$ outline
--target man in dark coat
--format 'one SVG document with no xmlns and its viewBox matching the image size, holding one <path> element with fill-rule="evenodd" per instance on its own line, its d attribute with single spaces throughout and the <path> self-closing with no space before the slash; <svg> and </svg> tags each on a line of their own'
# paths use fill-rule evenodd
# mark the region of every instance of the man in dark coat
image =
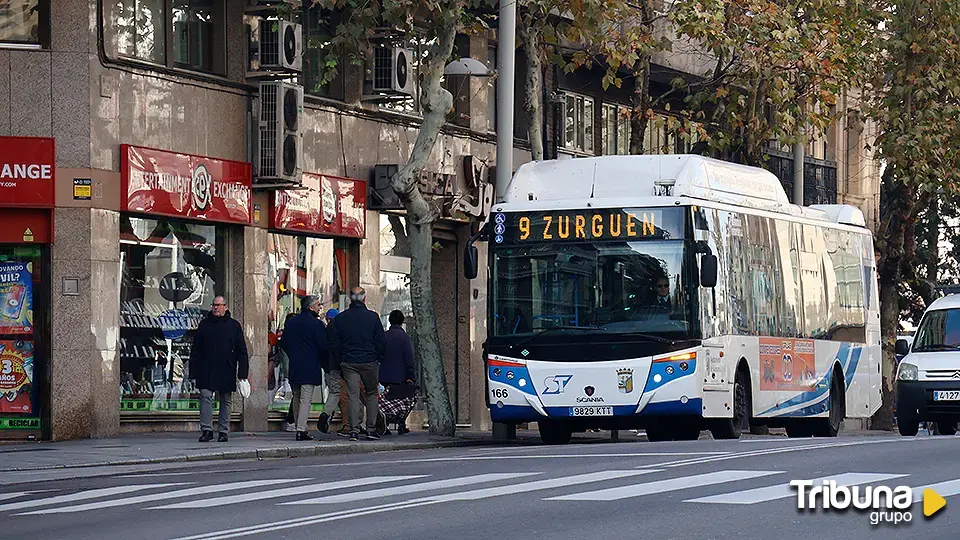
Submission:
<svg viewBox="0 0 960 540">
<path fill-rule="evenodd" d="M 362 380 L 366 410 L 367 439 L 375 440 L 380 438 L 376 433 L 375 426 L 379 415 L 378 392 L 379 366 L 385 354 L 385 333 L 379 315 L 365 306 L 366 293 L 364 289 L 357 287 L 350 290 L 351 303 L 349 308 L 341 313 L 334 319 L 333 326 L 331 349 L 333 353 L 331 360 L 332 365 L 339 365 L 346 385 L 349 399 L 348 420 L 351 427 L 350 440 L 359 440 L 360 384 Z"/>
<path fill-rule="evenodd" d="M 211 311 L 207 317 L 201 321 L 194 337 L 190 355 L 190 378 L 194 379 L 201 392 L 200 411 L 201 442 L 209 442 L 213 437 L 212 416 L 214 393 L 220 402 L 218 423 L 219 431 L 218 442 L 228 441 L 232 393 L 236 391 L 238 378 L 244 380 L 248 378 L 249 367 L 247 346 L 240 323 L 231 317 L 226 300 L 221 296 L 217 296 L 213 302 Z"/>
<path fill-rule="evenodd" d="M 342 389 L 341 383 L 342 379 L 339 365 L 332 365 L 329 354 L 322 366 L 326 376 L 325 378 L 328 391 L 328 396 L 318 420 L 318 430 L 324 433 L 328 433 L 329 429 L 329 424 L 332 417 L 340 407 L 340 397 Z M 327 335 L 328 343 L 332 343 L 334 330 L 333 321 L 335 317 L 339 314 L 339 310 L 332 308 L 326 312 L 327 328 Z"/>
<path fill-rule="evenodd" d="M 390 329 L 385 333 L 385 357 L 380 367 L 379 382 L 385 386 L 397 384 L 413 384 L 416 378 L 412 341 L 403 328 L 404 316 L 400 310 L 393 310 L 389 316 Z"/>
<path fill-rule="evenodd" d="M 326 329 L 319 317 L 323 305 L 317 296 L 306 296 L 301 301 L 301 312 L 286 324 L 280 344 L 289 359 L 289 374 L 288 379 L 293 389 L 292 411 L 296 420 L 297 441 L 314 440 L 307 430 L 307 423 L 315 388 L 322 383 L 322 367 L 326 362 L 329 354 Z"/>
</svg>

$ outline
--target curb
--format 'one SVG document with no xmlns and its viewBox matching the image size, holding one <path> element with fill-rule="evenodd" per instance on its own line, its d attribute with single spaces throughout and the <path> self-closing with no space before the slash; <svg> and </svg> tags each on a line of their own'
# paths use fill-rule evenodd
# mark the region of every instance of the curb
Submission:
<svg viewBox="0 0 960 540">
<path fill-rule="evenodd" d="M 403 444 L 364 441 L 358 444 L 347 444 L 292 446 L 258 449 L 231 450 L 187 455 L 172 455 L 159 458 L 121 460 L 84 463 L 13 468 L 0 468 L 0 473 L 32 471 L 73 469 L 112 466 L 125 466 L 150 464 L 252 459 L 272 459 L 372 453 L 397 451 L 482 446 L 501 444 L 505 442 L 494 439 L 456 439 L 450 440 L 431 441 Z"/>
</svg>

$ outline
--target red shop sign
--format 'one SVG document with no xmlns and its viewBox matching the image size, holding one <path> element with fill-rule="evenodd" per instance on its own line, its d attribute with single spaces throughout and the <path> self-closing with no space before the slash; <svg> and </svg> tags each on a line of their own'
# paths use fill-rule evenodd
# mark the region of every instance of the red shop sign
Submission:
<svg viewBox="0 0 960 540">
<path fill-rule="evenodd" d="M 252 219 L 251 188 L 252 184 L 252 166 L 248 163 L 164 151 L 128 145 L 121 145 L 122 159 L 122 187 L 121 200 L 122 210 L 174 217 L 181 217 L 223 222 L 249 224 Z"/>
<path fill-rule="evenodd" d="M 55 140 L 51 138 L 17 137 L 0 137 L 0 206 L 7 206 L 53 208 L 55 204 Z"/>
<path fill-rule="evenodd" d="M 302 189 L 292 190 L 280 190 L 275 193 L 271 210 L 271 228 L 311 233 L 358 238 L 364 238 L 366 219 L 366 183 L 360 180 L 324 175 L 305 173 L 302 176 Z"/>
</svg>

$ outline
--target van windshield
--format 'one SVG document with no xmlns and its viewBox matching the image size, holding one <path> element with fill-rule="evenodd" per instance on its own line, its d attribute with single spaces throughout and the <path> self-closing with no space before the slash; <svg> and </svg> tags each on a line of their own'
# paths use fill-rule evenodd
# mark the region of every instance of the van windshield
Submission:
<svg viewBox="0 0 960 540">
<path fill-rule="evenodd" d="M 931 311 L 925 315 L 917 332 L 913 348 L 913 352 L 955 350 L 960 349 L 960 308 Z"/>
</svg>

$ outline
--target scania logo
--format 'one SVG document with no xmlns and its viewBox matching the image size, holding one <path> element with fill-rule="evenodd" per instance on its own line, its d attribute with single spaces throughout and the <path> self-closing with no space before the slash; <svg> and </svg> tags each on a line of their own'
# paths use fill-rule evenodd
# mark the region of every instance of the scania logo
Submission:
<svg viewBox="0 0 960 540">
<path fill-rule="evenodd" d="M 586 386 L 584 389 L 584 393 L 588 396 L 592 396 L 593 395 L 595 390 L 593 386 Z"/>
<path fill-rule="evenodd" d="M 603 403 L 604 401 L 603 397 L 579 397 L 575 400 L 579 403 Z"/>
<path fill-rule="evenodd" d="M 204 165 L 200 164 L 194 170 L 192 177 L 192 195 L 195 208 L 199 210 L 204 210 L 210 202 L 211 194 L 212 177 Z"/>
</svg>

